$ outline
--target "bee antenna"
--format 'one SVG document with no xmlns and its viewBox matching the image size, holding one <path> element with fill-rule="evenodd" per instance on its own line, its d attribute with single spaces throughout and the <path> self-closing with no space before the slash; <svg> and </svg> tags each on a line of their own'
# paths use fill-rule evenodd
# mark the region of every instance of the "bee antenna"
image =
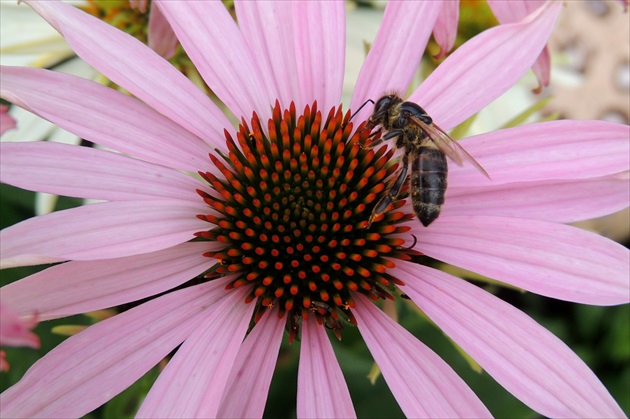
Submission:
<svg viewBox="0 0 630 419">
<path fill-rule="evenodd" d="M 353 118 L 355 115 L 361 111 L 363 107 L 369 103 L 372 103 L 374 106 L 375 102 L 373 100 L 369 99 L 368 99 L 351 115 L 348 121 L 349 123 Z"/>
</svg>

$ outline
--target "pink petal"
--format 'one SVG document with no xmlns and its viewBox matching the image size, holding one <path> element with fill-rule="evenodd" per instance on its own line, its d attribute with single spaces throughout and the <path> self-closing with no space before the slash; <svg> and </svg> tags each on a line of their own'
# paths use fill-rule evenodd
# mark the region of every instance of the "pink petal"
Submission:
<svg viewBox="0 0 630 419">
<path fill-rule="evenodd" d="M 91 81 L 67 74 L 38 69 L 11 67 L 2 67 L 0 74 L 0 92 L 2 97 L 46 119 L 86 140 L 156 163 L 179 169 L 191 171 L 202 170 L 210 165 L 207 155 L 211 148 L 200 139 L 134 98 Z"/>
<path fill-rule="evenodd" d="M 264 78 L 264 85 L 269 86 L 270 91 L 274 93 L 283 107 L 288 107 L 293 100 L 298 110 L 303 109 L 306 103 L 313 103 L 311 98 L 308 102 L 302 98 L 298 73 L 297 47 L 295 37 L 297 28 L 293 28 L 292 15 L 293 3 L 248 1 L 239 1 L 234 3 L 237 18 L 244 41 L 261 71 L 260 77 Z M 309 15 L 304 15 L 303 19 L 310 19 Z"/>
<path fill-rule="evenodd" d="M 532 67 L 532 70 L 538 79 L 539 85 L 534 91 L 536 93 L 540 93 L 541 89 L 545 87 L 549 86 L 550 82 L 551 72 L 551 57 L 548 46 L 546 46 L 541 53 Z"/>
<path fill-rule="evenodd" d="M 483 32 L 460 47 L 439 66 L 409 98 L 410 101 L 419 103 L 443 129 L 448 130 L 462 122 L 498 97 L 518 81 L 532 65 L 544 47 L 554 26 L 562 6 L 561 2 L 548 2 L 545 6 L 522 22 L 497 26 Z"/>
<path fill-rule="evenodd" d="M 582 417 L 587 418 L 624 417 L 623 412 L 594 374 L 574 352 L 555 336 L 522 312 L 481 289 L 467 282 L 430 268 L 403 262 L 399 266 L 402 280 L 407 284 L 403 291 L 452 339 L 504 387 L 523 402 L 542 415 L 549 417 Z"/>
<path fill-rule="evenodd" d="M 545 0 L 514 0 L 510 2 L 506 2 L 501 0 L 489 0 L 488 4 L 497 19 L 501 24 L 514 23 L 526 18 L 529 14 L 535 11 L 545 3 Z M 540 84 L 539 89 L 549 85 L 550 75 L 550 56 L 548 48 L 545 47 L 536 61 L 532 68 L 538 79 Z"/>
<path fill-rule="evenodd" d="M 459 16 L 459 10 L 460 4 L 459 0 L 450 0 L 443 3 L 442 9 L 436 21 L 433 31 L 433 35 L 436 42 L 440 48 L 440 52 L 436 57 L 436 59 L 442 59 L 452 49 L 455 43 L 457 33 Z"/>
<path fill-rule="evenodd" d="M 277 359 L 283 335 L 286 318 L 279 318 L 276 310 L 268 310 L 262 317 L 245 339 L 239 351 L 223 394 L 217 417 L 224 418 L 249 418 L 262 417 L 267 399 L 269 389 Z M 244 402 L 244 395 L 248 396 Z"/>
<path fill-rule="evenodd" d="M 116 259 L 89 261 L 74 261 L 57 265 L 7 285 L 1 289 L 3 302 L 10 304 L 22 316 L 37 312 L 39 318 L 45 320 L 98 310 L 120 305 L 155 295 L 176 287 L 208 270 L 216 262 L 212 259 L 202 256 L 204 252 L 217 250 L 225 245 L 219 243 L 193 242 L 179 245 L 155 252 Z"/>
<path fill-rule="evenodd" d="M 513 0 L 508 3 L 501 0 L 488 0 L 488 5 L 499 22 L 503 24 L 506 24 L 518 22 L 522 20 L 542 6 L 546 0 Z"/>
<path fill-rule="evenodd" d="M 81 417 L 104 403 L 136 381 L 190 335 L 208 315 L 208 307 L 212 308 L 227 295 L 225 291 L 226 280 L 221 279 L 168 294 L 98 323 L 67 339 L 31 367 L 20 381 L 0 395 L 0 416 L 5 417 L 47 417 L 54 418 Z"/>
<path fill-rule="evenodd" d="M 15 120 L 8 112 L 8 106 L 0 104 L 0 135 L 9 130 L 16 128 L 17 124 Z"/>
<path fill-rule="evenodd" d="M 156 0 L 157 4 L 168 20 L 182 45 L 207 84 L 217 96 L 238 118 L 244 117 L 249 120 L 253 110 L 264 119 L 270 115 L 271 107 L 275 101 L 274 93 L 270 91 L 271 86 L 265 85 L 265 79 L 260 77 L 261 71 L 235 21 L 221 2 L 179 2 Z"/>
<path fill-rule="evenodd" d="M 237 1 L 235 5 L 239 27 L 242 32 L 251 52 L 262 71 L 262 77 L 266 77 L 265 82 L 277 96 L 282 106 L 287 107 L 293 100 L 298 110 L 317 99 L 319 109 L 328 109 L 339 104 L 343 79 L 345 44 L 345 7 L 342 1 L 326 2 L 265 2 Z"/>
<path fill-rule="evenodd" d="M 332 418 L 336 417 L 355 418 L 356 416 L 347 386 L 328 337 L 323 326 L 318 324 L 313 315 L 307 320 L 302 320 L 301 348 L 298 375 L 297 400 L 297 417 L 302 418 L 316 417 L 321 418 Z"/>
<path fill-rule="evenodd" d="M 60 32 L 71 47 L 78 55 L 108 78 L 151 106 L 156 110 L 214 146 L 221 146 L 224 129 L 232 129 L 232 124 L 210 99 L 180 72 L 160 56 L 137 39 L 74 7 L 58 1 L 45 1 L 23 0 Z"/>
<path fill-rule="evenodd" d="M 449 186 L 458 187 L 481 186 L 494 186 L 506 183 L 543 181 L 558 179 L 585 179 L 617 174 L 630 169 L 630 126 L 602 121 L 579 121 L 563 120 L 521 126 L 502 130 L 467 138 L 460 143 L 485 169 L 491 177 L 490 181 L 469 164 L 460 167 L 451 164 L 448 178 Z"/>
<path fill-rule="evenodd" d="M 0 346 L 27 346 L 33 348 L 40 348 L 40 341 L 38 336 L 29 330 L 36 326 L 39 317 L 21 318 L 10 300 L 6 298 L 4 291 L 2 294 L 2 301 L 0 301 Z M 37 311 L 33 310 L 25 313 L 26 316 L 33 315 Z"/>
<path fill-rule="evenodd" d="M 415 220 L 409 224 L 418 240 L 416 249 L 431 257 L 481 274 L 535 293 L 564 300 L 597 305 L 610 305 L 627 303 L 630 297 L 630 254 L 628 249 L 604 237 L 574 227 L 542 221 L 488 216 L 447 216 L 439 218 L 427 229 Z"/>
<path fill-rule="evenodd" d="M 485 187 L 448 188 L 446 200 L 441 216 L 486 215 L 520 218 L 527 218 L 564 223 L 574 222 L 604 216 L 626 208 L 630 202 L 630 187 L 627 174 L 575 180 L 556 180 L 508 183 Z M 408 203 L 410 212 L 412 206 Z"/>
<path fill-rule="evenodd" d="M 295 52 L 298 70 L 297 77 L 300 83 L 302 100 L 309 104 L 316 99 L 320 108 L 326 113 L 329 108 L 339 105 L 343 84 L 345 60 L 345 2 L 337 0 L 325 2 L 316 1 L 292 2 L 293 14 L 292 19 L 295 27 L 294 31 L 296 38 Z"/>
<path fill-rule="evenodd" d="M 195 232 L 208 228 L 209 224 L 195 217 L 204 211 L 203 205 L 193 205 L 183 201 L 168 200 L 135 202 L 129 201 L 99 203 L 34 217 L 0 231 L 0 245 L 3 267 L 25 266 L 38 257 L 47 257 L 47 261 L 82 260 L 94 260 L 115 258 L 147 253 L 167 248 L 192 239 Z"/>
<path fill-rule="evenodd" d="M 103 200 L 139 200 L 174 199 L 198 203 L 201 199 L 195 189 L 207 189 L 201 182 L 178 171 L 161 166 L 136 160 L 119 154 L 86 147 L 80 147 L 50 142 L 38 142 L 34 143 L 0 143 L 1 181 L 21 188 L 60 195 Z"/>
<path fill-rule="evenodd" d="M 204 418 L 216 417 L 222 395 L 225 389 L 229 375 L 240 347 L 247 331 L 255 303 L 245 304 L 244 299 L 250 291 L 249 287 L 241 287 L 227 294 L 203 316 L 202 324 L 186 340 L 173 357 L 152 387 L 136 416 L 140 418 L 173 417 L 191 418 L 198 417 Z"/>
<path fill-rule="evenodd" d="M 135 8 L 137 9 L 142 13 L 146 13 L 147 9 L 148 0 L 129 0 L 129 4 L 131 8 Z M 151 14 L 152 12 L 154 10 L 151 10 Z"/>
<path fill-rule="evenodd" d="M 380 368 L 384 378 L 406 416 L 411 418 L 428 417 L 474 417 L 479 418 L 492 416 L 473 392 L 443 360 L 398 324 L 392 320 L 365 297 L 355 293 L 356 308 L 353 312 L 358 322 L 359 330 L 377 364 Z"/>
<path fill-rule="evenodd" d="M 353 95 L 350 108 L 355 111 L 368 99 L 377 100 L 384 94 L 390 91 L 405 92 L 409 85 L 418 67 L 438 15 L 442 9 L 442 2 L 433 1 L 413 2 L 394 1 L 388 2 L 380 29 L 360 72 Z M 362 121 L 368 117 L 373 107 L 369 105 L 355 116 L 357 121 Z"/>
<path fill-rule="evenodd" d="M 149 18 L 147 40 L 148 46 L 166 59 L 170 59 L 175 55 L 179 42 L 171 27 L 159 8 L 152 3 Z"/>
</svg>

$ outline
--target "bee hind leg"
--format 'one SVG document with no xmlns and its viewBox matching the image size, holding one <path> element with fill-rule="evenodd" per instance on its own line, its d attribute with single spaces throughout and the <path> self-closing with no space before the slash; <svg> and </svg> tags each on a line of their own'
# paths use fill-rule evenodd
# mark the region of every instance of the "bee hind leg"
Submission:
<svg viewBox="0 0 630 419">
<path fill-rule="evenodd" d="M 391 203 L 395 201 L 399 195 L 402 188 L 408 179 L 407 175 L 408 169 L 408 154 L 404 154 L 402 160 L 402 167 L 396 180 L 386 195 L 381 198 L 376 204 L 368 221 L 366 228 L 370 227 L 375 217 L 385 212 Z"/>
</svg>

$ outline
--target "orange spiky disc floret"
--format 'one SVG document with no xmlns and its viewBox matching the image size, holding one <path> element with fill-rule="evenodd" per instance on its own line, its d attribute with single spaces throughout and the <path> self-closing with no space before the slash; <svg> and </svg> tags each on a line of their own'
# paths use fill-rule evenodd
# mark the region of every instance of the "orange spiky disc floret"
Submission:
<svg viewBox="0 0 630 419">
<path fill-rule="evenodd" d="M 299 334 L 300 320 L 314 314 L 319 323 L 332 330 L 339 338 L 343 320 L 357 324 L 352 313 L 354 292 L 363 294 L 374 300 L 392 298 L 392 287 L 403 283 L 385 272 L 394 265 L 393 259 L 407 260 L 419 253 L 403 247 L 401 235 L 410 229 L 399 224 L 411 219 L 412 215 L 398 211 L 405 201 L 396 201 L 389 210 L 369 223 L 371 213 L 398 166 L 390 161 L 394 152 L 383 147 L 373 151 L 360 146 L 370 133 L 360 128 L 353 136 L 349 112 L 344 115 L 340 109 L 332 108 L 325 119 L 315 103 L 298 116 L 293 104 L 284 112 L 277 101 L 265 133 L 256 113 L 251 120 L 251 129 L 243 119 L 235 138 L 226 132 L 228 154 L 210 155 L 210 159 L 222 174 L 222 179 L 208 172 L 199 173 L 217 193 L 211 195 L 198 190 L 204 201 L 215 211 L 198 217 L 214 225 L 207 231 L 198 232 L 197 237 L 226 243 L 225 249 L 204 254 L 219 260 L 216 268 L 208 277 L 236 274 L 227 289 L 248 285 L 251 290 L 245 302 L 256 301 L 255 322 L 266 310 L 278 306 L 280 316 L 286 315 L 290 339 Z"/>
</svg>

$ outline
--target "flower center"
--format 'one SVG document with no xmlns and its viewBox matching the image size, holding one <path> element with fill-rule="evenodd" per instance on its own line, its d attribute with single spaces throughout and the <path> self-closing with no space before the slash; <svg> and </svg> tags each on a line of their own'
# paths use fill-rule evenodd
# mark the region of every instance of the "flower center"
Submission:
<svg viewBox="0 0 630 419">
<path fill-rule="evenodd" d="M 385 271 L 395 266 L 392 259 L 408 260 L 417 252 L 403 248 L 405 241 L 400 235 L 410 228 L 396 224 L 412 219 L 412 215 L 398 211 L 404 201 L 395 201 L 387 211 L 368 223 L 374 206 L 387 189 L 399 164 L 390 160 L 394 152 L 383 147 L 375 151 L 361 146 L 370 133 L 360 128 L 353 136 L 349 112 L 343 115 L 341 109 L 332 108 L 324 121 L 316 103 L 298 117 L 294 105 L 282 112 L 277 101 L 265 135 L 256 113 L 251 120 L 251 130 L 243 119 L 235 140 L 226 132 L 228 155 L 209 156 L 223 175 L 223 180 L 209 172 L 199 173 L 217 193 L 198 192 L 213 211 L 198 217 L 211 223 L 213 228 L 196 233 L 198 237 L 225 243 L 225 249 L 204 254 L 218 260 L 216 268 L 205 277 L 210 279 L 229 274 L 235 275 L 227 288 L 252 287 L 245 303 L 256 301 L 255 322 L 269 309 L 277 305 L 281 316 L 287 315 L 290 340 L 298 334 L 301 319 L 313 315 L 339 337 L 344 320 L 356 324 L 352 311 L 354 306 L 353 293 L 361 293 L 374 300 L 393 298 L 393 286 L 404 284 Z"/>
</svg>

